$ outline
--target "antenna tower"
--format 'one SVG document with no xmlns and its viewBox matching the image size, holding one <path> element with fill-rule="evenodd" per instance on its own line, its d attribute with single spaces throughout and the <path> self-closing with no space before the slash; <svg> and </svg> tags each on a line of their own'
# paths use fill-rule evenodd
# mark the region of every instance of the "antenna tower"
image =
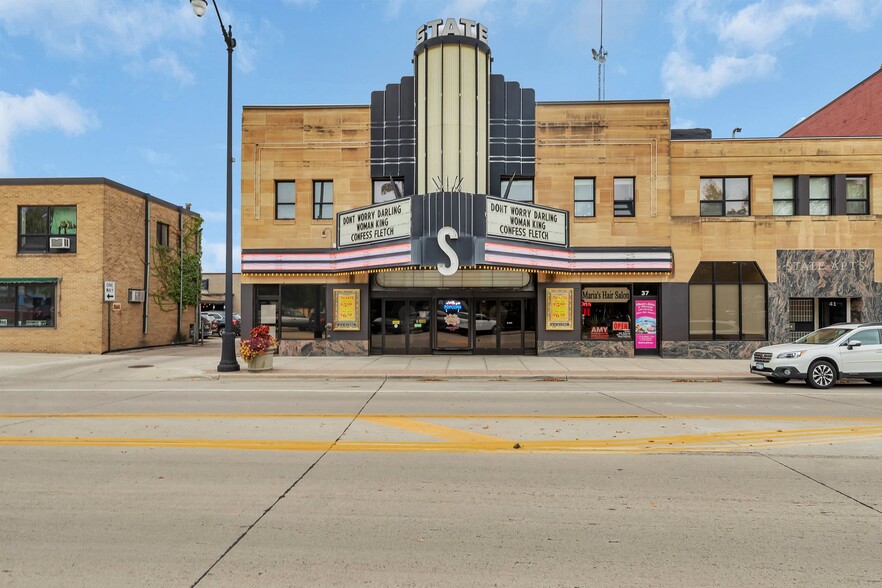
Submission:
<svg viewBox="0 0 882 588">
<path fill-rule="evenodd" d="M 605 100 L 605 64 L 608 53 L 604 50 L 603 43 L 603 0 L 600 0 L 600 43 L 599 50 L 592 49 L 592 56 L 594 60 L 598 62 L 598 100 Z"/>
</svg>

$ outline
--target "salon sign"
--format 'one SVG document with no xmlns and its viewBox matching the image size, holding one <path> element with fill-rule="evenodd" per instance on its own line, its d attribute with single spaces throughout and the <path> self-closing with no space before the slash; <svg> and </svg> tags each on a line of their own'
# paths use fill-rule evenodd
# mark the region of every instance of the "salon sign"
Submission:
<svg viewBox="0 0 882 588">
<path fill-rule="evenodd" d="M 606 303 L 629 302 L 631 295 L 630 288 L 626 287 L 586 287 L 582 289 L 582 300 L 587 302 L 596 303 Z"/>
</svg>

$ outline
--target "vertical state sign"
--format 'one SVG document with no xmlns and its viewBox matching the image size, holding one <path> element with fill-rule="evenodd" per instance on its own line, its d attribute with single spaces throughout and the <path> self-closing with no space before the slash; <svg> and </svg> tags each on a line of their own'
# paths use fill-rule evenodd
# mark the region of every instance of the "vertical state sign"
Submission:
<svg viewBox="0 0 882 588">
<path fill-rule="evenodd" d="M 337 214 L 337 226 L 338 244 L 341 248 L 411 237 L 411 198 L 405 198 Z"/>
</svg>

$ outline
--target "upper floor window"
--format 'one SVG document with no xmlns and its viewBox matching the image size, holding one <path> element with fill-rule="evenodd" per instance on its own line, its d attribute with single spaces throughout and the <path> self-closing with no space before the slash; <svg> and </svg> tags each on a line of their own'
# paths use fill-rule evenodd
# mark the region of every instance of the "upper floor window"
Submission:
<svg viewBox="0 0 882 588">
<path fill-rule="evenodd" d="M 864 215 L 869 214 L 869 178 L 865 176 L 846 176 L 846 214 Z"/>
<path fill-rule="evenodd" d="M 399 194 L 404 194 L 404 182 L 402 178 L 395 178 L 391 179 L 377 179 L 373 180 L 373 203 L 381 203 L 397 199 L 396 186 Z"/>
<path fill-rule="evenodd" d="M 827 177 L 811 177 L 809 180 L 809 211 L 810 215 L 818 215 L 822 216 L 831 214 L 831 203 L 832 199 L 831 188 L 831 178 Z"/>
<path fill-rule="evenodd" d="M 702 178 L 700 184 L 700 216 L 748 216 L 750 212 L 749 191 L 749 177 L 720 177 L 718 178 Z"/>
<path fill-rule="evenodd" d="M 19 206 L 18 252 L 68 253 L 76 251 L 77 215 L 76 206 Z"/>
<path fill-rule="evenodd" d="M 796 177 L 775 177 L 773 180 L 773 215 L 780 216 L 791 216 L 796 214 Z"/>
<path fill-rule="evenodd" d="M 506 198 L 506 190 L 508 190 L 507 199 L 515 201 L 532 203 L 534 199 L 533 190 L 533 179 L 529 178 L 512 180 L 504 178 L 501 181 L 501 187 L 500 194 Z"/>
<path fill-rule="evenodd" d="M 614 216 L 631 217 L 635 216 L 635 178 L 614 178 Z"/>
<path fill-rule="evenodd" d="M 333 181 L 314 181 L 314 188 L 313 213 L 313 219 L 329 219 L 333 218 Z"/>
<path fill-rule="evenodd" d="M 574 215 L 577 217 L 595 217 L 595 178 L 576 178 L 574 181 Z"/>
<path fill-rule="evenodd" d="M 276 181 L 275 208 L 275 218 L 279 220 L 291 220 L 295 219 L 295 181 Z"/>
<path fill-rule="evenodd" d="M 157 222 L 157 236 L 156 241 L 159 246 L 169 247 L 170 243 L 169 232 L 169 225 L 161 222 Z"/>
</svg>

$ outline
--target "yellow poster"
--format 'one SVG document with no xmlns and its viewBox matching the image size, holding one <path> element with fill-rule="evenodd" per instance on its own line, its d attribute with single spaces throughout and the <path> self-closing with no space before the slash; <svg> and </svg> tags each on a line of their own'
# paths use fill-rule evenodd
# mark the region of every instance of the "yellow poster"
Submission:
<svg viewBox="0 0 882 588">
<path fill-rule="evenodd" d="M 334 291 L 334 323 L 333 327 L 335 331 L 360 331 L 360 291 L 357 289 L 338 289 Z"/>
<path fill-rule="evenodd" d="M 546 291 L 546 330 L 573 330 L 574 326 L 573 315 L 573 290 L 570 288 L 548 288 Z"/>
</svg>

